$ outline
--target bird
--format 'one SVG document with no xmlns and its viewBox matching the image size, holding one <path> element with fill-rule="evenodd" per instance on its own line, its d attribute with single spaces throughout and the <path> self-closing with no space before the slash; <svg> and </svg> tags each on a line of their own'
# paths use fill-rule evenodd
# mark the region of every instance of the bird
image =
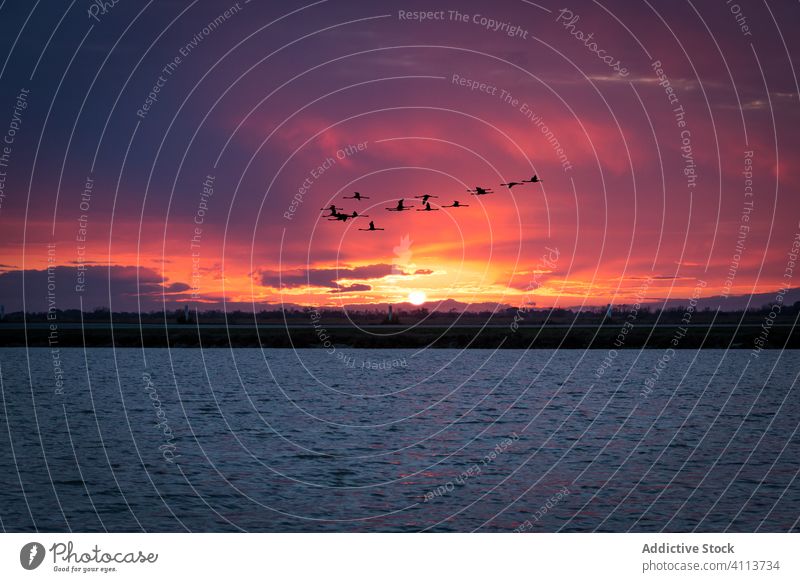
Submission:
<svg viewBox="0 0 800 582">
<path fill-rule="evenodd" d="M 425 206 L 423 209 L 418 209 L 415 211 L 436 211 L 440 210 L 438 208 L 436 209 L 431 208 L 430 203 L 426 201 Z"/>
<path fill-rule="evenodd" d="M 330 221 L 341 221 L 345 222 L 349 219 L 354 217 L 345 213 L 340 213 L 336 213 L 328 216 L 331 216 L 327 219 Z"/>
<path fill-rule="evenodd" d="M 421 196 L 416 196 L 413 198 L 421 198 L 423 204 L 426 204 L 430 198 L 438 198 L 438 197 L 434 195 L 425 194 Z"/>
<path fill-rule="evenodd" d="M 469 189 L 466 191 L 474 195 L 481 195 L 490 194 L 494 191 L 490 189 L 486 189 L 479 186 L 476 186 L 474 190 L 469 190 Z"/>
<path fill-rule="evenodd" d="M 352 214 L 341 213 L 337 212 L 329 217 L 329 221 L 341 221 L 345 222 L 349 219 L 353 218 L 354 219 L 360 217 L 368 217 L 368 215 L 358 214 L 357 211 L 353 211 Z"/>
<path fill-rule="evenodd" d="M 499 185 L 503 186 L 507 186 L 509 190 L 515 186 L 517 185 L 521 185 L 526 181 L 518 182 L 512 181 L 508 183 L 503 183 Z"/>
<path fill-rule="evenodd" d="M 348 197 L 346 196 L 342 198 L 347 199 L 352 199 L 360 201 L 361 200 L 365 199 L 369 199 L 369 197 L 363 196 L 358 192 L 356 192 L 358 191 L 354 192 L 354 196 Z"/>
<path fill-rule="evenodd" d="M 529 180 L 522 180 L 522 182 L 529 183 L 538 183 L 543 181 L 539 179 L 537 175 L 535 175 Z"/>
<path fill-rule="evenodd" d="M 394 208 L 388 208 L 387 206 L 386 210 L 391 211 L 395 211 L 399 212 L 403 211 L 408 210 L 414 206 L 405 206 L 404 203 L 404 199 L 400 199 L 398 202 L 397 206 Z"/>
<path fill-rule="evenodd" d="M 373 221 L 369 221 L 369 228 L 363 229 L 359 229 L 357 230 L 366 231 L 379 231 L 386 230 L 383 228 L 376 228 Z"/>
<path fill-rule="evenodd" d="M 338 210 L 342 210 L 342 208 L 339 208 L 332 204 L 327 208 L 320 209 L 323 211 L 327 210 L 331 213 L 328 215 L 324 215 L 327 216 L 334 216 L 336 215 Z"/>
<path fill-rule="evenodd" d="M 460 204 L 458 200 L 455 200 L 452 205 L 446 205 L 441 207 L 446 208 L 453 208 L 468 207 L 469 205 Z"/>
</svg>

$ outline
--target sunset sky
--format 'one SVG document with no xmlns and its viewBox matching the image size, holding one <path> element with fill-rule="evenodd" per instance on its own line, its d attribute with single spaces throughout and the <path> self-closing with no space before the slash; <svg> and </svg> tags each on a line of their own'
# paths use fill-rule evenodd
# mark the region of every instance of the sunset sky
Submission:
<svg viewBox="0 0 800 582">
<path fill-rule="evenodd" d="M 51 267 L 57 306 L 145 310 L 179 306 L 260 308 L 265 304 L 338 305 L 402 302 L 415 290 L 430 300 L 571 306 L 687 298 L 704 282 L 703 295 L 768 293 L 799 282 L 784 276 L 800 218 L 800 99 L 792 65 L 800 61 L 796 2 L 573 2 L 569 8 L 549 2 L 378 2 L 329 0 L 313 3 L 242 2 L 123 2 L 91 14 L 90 2 L 40 3 L 6 1 L 0 8 L 0 42 L 8 58 L 0 70 L 0 155 L 0 294 L 8 311 L 47 308 L 47 266 Z M 371 217 L 330 223 L 319 210 L 333 204 Z M 413 195 L 433 194 L 432 207 L 459 201 L 470 206 L 423 213 Z M 506 189 L 498 184 L 536 175 L 544 182 Z M 387 212 L 401 197 L 416 207 L 411 212 Z M 465 192 L 476 185 L 493 188 L 494 194 L 477 197 Z M 411 14 L 420 10 L 434 11 L 422 22 Z M 370 200 L 343 200 L 355 190 Z M 383 232 L 363 232 L 371 219 Z"/>
</svg>

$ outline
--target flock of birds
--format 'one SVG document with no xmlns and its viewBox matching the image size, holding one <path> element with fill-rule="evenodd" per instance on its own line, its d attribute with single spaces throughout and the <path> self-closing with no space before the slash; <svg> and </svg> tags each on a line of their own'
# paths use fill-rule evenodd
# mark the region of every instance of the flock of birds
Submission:
<svg viewBox="0 0 800 582">
<path fill-rule="evenodd" d="M 368 217 L 370 216 L 365 214 L 360 214 L 354 210 L 351 214 L 343 213 L 343 209 L 332 204 L 328 208 L 320 209 L 330 213 L 322 216 L 331 221 L 338 221 L 345 222 L 349 219 Z M 437 211 L 441 208 L 462 208 L 470 206 L 455 200 L 449 205 L 443 205 L 438 208 L 432 208 L 429 199 L 439 197 L 429 194 L 424 194 L 420 196 L 414 196 L 415 199 L 421 199 L 422 208 L 415 210 L 419 212 Z M 512 181 L 500 184 L 510 189 L 516 186 L 528 183 L 537 183 L 542 182 L 536 174 L 529 180 Z M 400 198 L 395 207 L 387 207 L 386 211 L 393 212 L 409 211 L 415 206 L 411 205 L 405 205 L 404 198 Z M 493 194 L 493 190 L 475 185 L 475 188 L 466 190 L 472 195 L 477 196 Z M 343 199 L 350 199 L 358 201 L 370 199 L 355 191 L 353 196 L 344 196 Z M 369 228 L 360 228 L 359 231 L 382 231 L 386 229 L 375 227 L 374 221 L 369 221 Z"/>
</svg>

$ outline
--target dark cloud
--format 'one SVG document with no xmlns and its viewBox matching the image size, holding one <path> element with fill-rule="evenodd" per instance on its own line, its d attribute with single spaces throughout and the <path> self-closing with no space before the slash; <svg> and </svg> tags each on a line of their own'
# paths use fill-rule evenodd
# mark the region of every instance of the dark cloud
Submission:
<svg viewBox="0 0 800 582">
<path fill-rule="evenodd" d="M 654 275 L 652 276 L 630 276 L 625 278 L 632 280 L 646 280 L 650 279 L 655 280 L 688 280 L 692 277 L 679 276 L 675 275 Z"/>
<path fill-rule="evenodd" d="M 30 312 L 47 310 L 49 301 L 54 300 L 56 309 L 76 309 L 83 305 L 85 310 L 110 306 L 113 311 L 139 310 L 153 310 L 164 309 L 163 299 L 165 295 L 172 301 L 182 296 L 177 295 L 190 289 L 188 284 L 181 282 L 166 283 L 158 273 L 151 268 L 128 266 L 100 266 L 88 265 L 83 272 L 83 280 L 79 280 L 79 271 L 77 267 L 63 266 L 53 267 L 50 279 L 47 270 L 15 270 L 0 274 L 0 303 L 4 303 L 7 313 L 24 309 Z M 170 308 L 175 304 L 167 303 Z"/>
<path fill-rule="evenodd" d="M 339 293 L 343 293 L 358 292 L 369 291 L 373 288 L 369 285 L 363 284 L 352 284 L 348 286 L 337 287 L 339 288 L 327 292 L 333 294 Z"/>
<path fill-rule="evenodd" d="M 381 263 L 357 267 L 343 267 L 336 269 L 327 268 L 317 269 L 297 269 L 280 271 L 274 270 L 259 270 L 255 275 L 262 286 L 276 288 L 326 287 L 336 289 L 341 288 L 337 281 L 346 280 L 369 280 L 383 278 L 393 273 L 393 265 Z"/>
<path fill-rule="evenodd" d="M 176 282 L 171 284 L 164 286 L 164 291 L 168 293 L 178 293 L 190 290 L 191 286 L 185 283 L 181 282 Z"/>
</svg>

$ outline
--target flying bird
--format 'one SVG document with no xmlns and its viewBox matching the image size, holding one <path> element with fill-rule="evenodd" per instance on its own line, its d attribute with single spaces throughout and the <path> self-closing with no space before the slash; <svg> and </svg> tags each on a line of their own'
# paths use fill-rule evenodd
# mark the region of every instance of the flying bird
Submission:
<svg viewBox="0 0 800 582">
<path fill-rule="evenodd" d="M 525 181 L 519 182 L 512 181 L 508 183 L 503 183 L 499 185 L 504 186 L 506 186 L 509 190 L 513 188 L 513 187 L 517 185 L 521 185 L 525 183 Z"/>
<path fill-rule="evenodd" d="M 529 180 L 523 180 L 523 182 L 530 183 L 538 183 L 543 181 L 539 179 L 537 175 L 535 175 Z"/>
<path fill-rule="evenodd" d="M 347 199 L 352 199 L 360 201 L 361 200 L 365 199 L 369 199 L 369 197 L 363 196 L 358 192 L 356 192 L 358 191 L 354 192 L 354 196 L 348 197 L 346 196 L 342 198 Z"/>
<path fill-rule="evenodd" d="M 332 204 L 327 208 L 319 209 L 323 211 L 327 210 L 331 213 L 323 216 L 335 216 L 338 212 L 336 211 L 341 210 L 343 209 L 339 208 Z"/>
<path fill-rule="evenodd" d="M 441 207 L 446 208 L 455 208 L 468 207 L 469 205 L 460 204 L 458 200 L 455 200 L 452 205 L 446 205 Z"/>
<path fill-rule="evenodd" d="M 353 211 L 352 214 L 341 213 L 337 212 L 329 217 L 329 221 L 341 221 L 345 222 L 349 219 L 353 218 L 354 219 L 360 217 L 368 217 L 368 215 L 358 214 L 357 211 Z"/>
<path fill-rule="evenodd" d="M 345 213 L 337 213 L 339 212 L 329 216 L 328 220 L 331 221 L 341 221 L 346 222 L 349 218 L 353 218 L 354 217 Z"/>
<path fill-rule="evenodd" d="M 493 190 L 480 187 L 481 186 L 476 186 L 474 190 L 469 190 L 469 189 L 466 191 L 474 195 L 482 195 L 489 194 L 493 193 Z"/>
<path fill-rule="evenodd" d="M 422 209 L 418 209 L 415 211 L 436 211 L 440 210 L 438 208 L 436 209 L 431 208 L 431 206 L 429 202 L 426 202 L 425 205 L 426 206 Z"/>
<path fill-rule="evenodd" d="M 425 194 L 421 196 L 414 196 L 414 198 L 418 198 L 422 199 L 422 204 L 426 204 L 430 198 L 438 198 L 438 197 L 434 195 Z"/>
<path fill-rule="evenodd" d="M 386 229 L 382 228 L 376 228 L 373 221 L 369 221 L 369 228 L 363 229 L 359 229 L 357 230 L 364 231 L 382 231 Z"/>
<path fill-rule="evenodd" d="M 405 206 L 404 203 L 404 199 L 400 199 L 398 202 L 397 206 L 394 208 L 388 208 L 387 206 L 386 210 L 391 211 L 395 211 L 399 212 L 407 210 L 409 210 L 414 206 Z"/>
</svg>

